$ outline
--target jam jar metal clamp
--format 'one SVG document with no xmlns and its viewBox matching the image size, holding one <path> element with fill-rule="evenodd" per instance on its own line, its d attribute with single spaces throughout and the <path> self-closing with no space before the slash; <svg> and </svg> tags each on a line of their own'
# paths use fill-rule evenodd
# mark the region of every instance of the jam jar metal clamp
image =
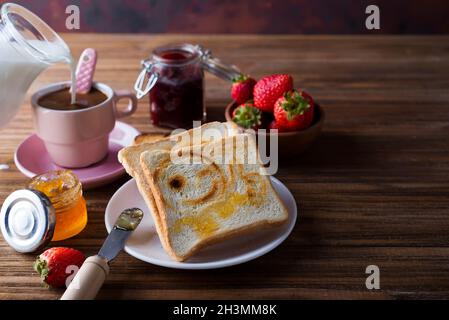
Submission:
<svg viewBox="0 0 449 320">
<path fill-rule="evenodd" d="M 137 98 L 140 99 L 144 97 L 145 95 L 149 93 L 159 79 L 159 75 L 157 72 L 153 72 L 153 67 L 155 64 L 150 58 L 141 62 L 143 68 L 136 81 L 134 88 L 135 89 Z M 148 81 L 147 79 L 148 76 Z"/>
</svg>

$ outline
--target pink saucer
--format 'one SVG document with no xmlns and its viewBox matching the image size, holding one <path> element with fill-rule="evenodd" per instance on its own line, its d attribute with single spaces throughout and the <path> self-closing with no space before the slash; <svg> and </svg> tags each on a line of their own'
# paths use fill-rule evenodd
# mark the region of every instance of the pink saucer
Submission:
<svg viewBox="0 0 449 320">
<path fill-rule="evenodd" d="M 85 190 L 100 187 L 108 184 L 124 175 L 125 171 L 122 165 L 118 162 L 117 155 L 122 148 L 131 145 L 134 139 L 139 133 L 136 129 L 122 122 L 117 122 L 115 127 L 110 136 L 109 152 L 106 158 L 98 163 L 89 167 L 80 169 L 71 169 L 79 178 Z M 64 169 L 53 163 L 45 148 L 43 141 L 36 135 L 32 135 L 22 142 L 16 151 L 14 159 L 17 167 L 24 175 L 31 178 L 37 175 L 53 170 Z"/>
</svg>

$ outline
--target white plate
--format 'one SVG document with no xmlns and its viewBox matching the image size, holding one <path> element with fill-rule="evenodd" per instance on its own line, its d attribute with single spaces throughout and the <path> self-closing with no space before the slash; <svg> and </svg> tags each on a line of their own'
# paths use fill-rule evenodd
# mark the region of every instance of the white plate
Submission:
<svg viewBox="0 0 449 320">
<path fill-rule="evenodd" d="M 289 237 L 296 223 L 297 217 L 297 208 L 295 200 L 290 191 L 278 179 L 271 177 L 273 186 L 283 201 L 289 212 L 288 222 L 282 226 L 248 235 L 244 235 L 203 249 L 186 262 L 174 262 L 163 249 L 158 237 L 150 211 L 140 194 L 134 179 L 130 180 L 117 191 L 111 199 L 106 209 L 105 218 L 106 229 L 110 232 L 119 215 L 124 209 L 136 207 L 140 208 L 146 213 L 141 224 L 128 240 L 125 251 L 136 258 L 152 264 L 175 269 L 190 269 L 194 270 L 222 268 L 244 263 L 257 258 L 273 250 Z"/>
</svg>

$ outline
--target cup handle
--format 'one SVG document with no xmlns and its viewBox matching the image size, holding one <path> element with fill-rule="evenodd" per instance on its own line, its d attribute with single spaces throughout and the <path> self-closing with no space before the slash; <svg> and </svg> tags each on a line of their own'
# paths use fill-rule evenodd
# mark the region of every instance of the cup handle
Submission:
<svg viewBox="0 0 449 320">
<path fill-rule="evenodd" d="M 138 104 L 138 100 L 134 93 L 130 91 L 118 91 L 115 93 L 114 104 L 114 108 L 116 115 L 117 119 L 119 119 L 130 116 L 136 112 Z M 124 110 L 123 111 L 118 109 L 117 107 L 117 103 L 123 99 L 128 99 L 129 101 L 128 107 Z"/>
</svg>

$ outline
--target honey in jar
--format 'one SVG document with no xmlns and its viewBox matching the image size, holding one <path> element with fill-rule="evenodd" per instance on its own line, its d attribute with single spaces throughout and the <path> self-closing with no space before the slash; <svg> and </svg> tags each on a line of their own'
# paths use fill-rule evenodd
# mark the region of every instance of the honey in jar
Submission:
<svg viewBox="0 0 449 320">
<path fill-rule="evenodd" d="M 61 241 L 76 236 L 85 228 L 88 219 L 87 214 L 86 202 L 83 196 L 82 186 L 78 178 L 70 171 L 64 170 L 50 172 L 36 177 L 32 179 L 28 186 L 31 189 L 39 191 L 46 195 L 52 204 L 55 211 L 56 221 L 55 228 L 52 241 Z"/>
</svg>

